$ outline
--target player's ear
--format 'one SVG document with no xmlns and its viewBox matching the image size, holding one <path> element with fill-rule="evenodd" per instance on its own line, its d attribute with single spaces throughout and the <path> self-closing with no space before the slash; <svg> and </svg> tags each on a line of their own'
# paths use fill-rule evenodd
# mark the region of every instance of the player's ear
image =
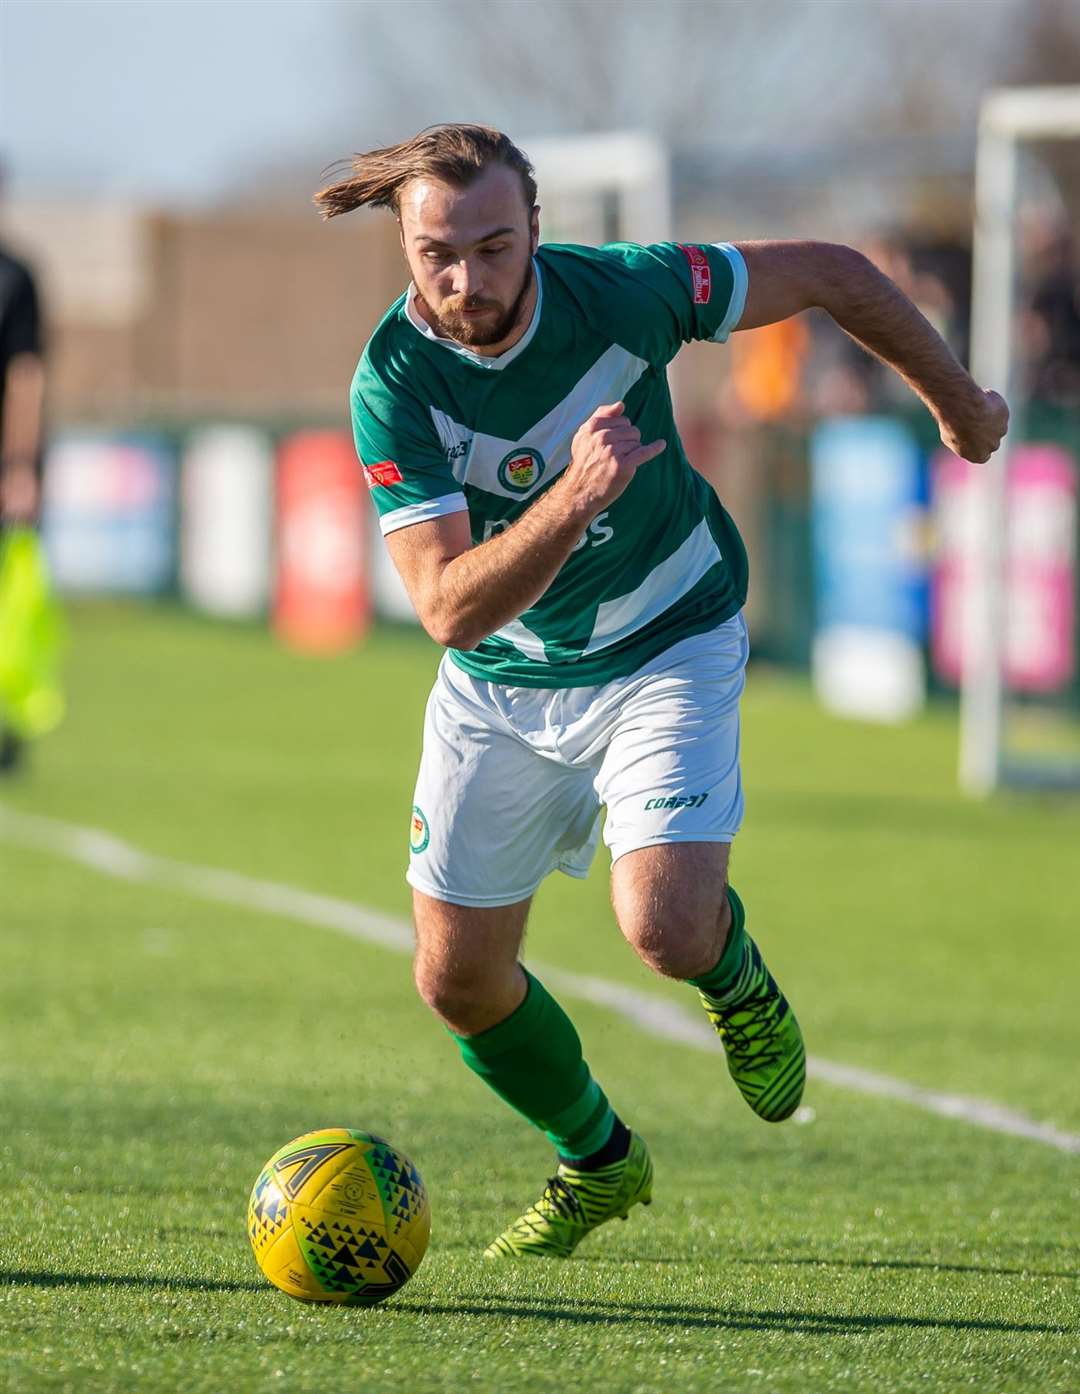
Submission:
<svg viewBox="0 0 1080 1394">
<path fill-rule="evenodd" d="M 531 250 L 534 255 L 537 250 L 539 243 L 539 223 L 540 207 L 538 204 L 533 206 L 530 217 L 530 228 Z"/>
</svg>

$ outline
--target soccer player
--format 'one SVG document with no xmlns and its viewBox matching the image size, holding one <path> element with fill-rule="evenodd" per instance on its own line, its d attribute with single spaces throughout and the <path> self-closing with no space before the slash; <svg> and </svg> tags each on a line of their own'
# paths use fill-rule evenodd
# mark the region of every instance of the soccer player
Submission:
<svg viewBox="0 0 1080 1394">
<path fill-rule="evenodd" d="M 746 661 L 746 556 L 733 521 L 685 456 L 673 419 L 665 367 L 687 340 L 713 341 L 820 306 L 852 337 L 900 373 L 936 416 L 944 442 L 969 460 L 987 460 L 1007 425 L 1004 401 L 979 389 L 917 309 L 861 255 L 844 246 L 799 241 L 696 245 L 540 246 L 536 188 L 528 158 L 503 134 L 483 126 L 443 124 L 395 146 L 355 156 L 352 175 L 315 195 L 326 218 L 369 204 L 394 212 L 412 282 L 383 318 L 364 350 L 350 390 L 354 437 L 390 553 L 427 632 L 446 649 L 428 705 L 410 837 L 418 992 L 454 1034 L 465 1064 L 554 1143 L 559 1162 L 541 1197 L 488 1246 L 486 1256 L 568 1255 L 594 1227 L 651 1199 L 652 1166 L 645 1142 L 617 1115 L 587 1065 L 572 1021 L 518 957 L 532 895 L 551 870 L 586 875 L 605 805 L 614 912 L 622 933 L 650 969 L 692 985 L 723 1042 L 731 1075 L 751 1109 L 768 1122 L 790 1117 L 803 1095 L 806 1051 L 794 1013 L 746 929 L 743 903 L 728 882 L 729 848 L 743 817 L 738 714 Z"/>
</svg>

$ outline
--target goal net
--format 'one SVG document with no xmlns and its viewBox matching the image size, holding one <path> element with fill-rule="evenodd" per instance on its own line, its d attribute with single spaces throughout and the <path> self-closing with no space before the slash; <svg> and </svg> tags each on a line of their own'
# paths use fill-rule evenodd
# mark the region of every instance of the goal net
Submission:
<svg viewBox="0 0 1080 1394">
<path fill-rule="evenodd" d="M 1080 787 L 1080 678 L 1078 674 L 1077 494 L 1080 477 L 1080 86 L 998 90 L 987 97 L 981 112 L 977 160 L 971 369 L 978 382 L 1005 392 L 1013 418 L 1008 441 L 987 466 L 973 467 L 951 458 L 942 462 L 938 493 L 943 553 L 938 570 L 940 634 L 936 637 L 947 667 L 952 646 L 961 689 L 960 779 L 966 790 L 981 795 L 1001 786 Z"/>
</svg>

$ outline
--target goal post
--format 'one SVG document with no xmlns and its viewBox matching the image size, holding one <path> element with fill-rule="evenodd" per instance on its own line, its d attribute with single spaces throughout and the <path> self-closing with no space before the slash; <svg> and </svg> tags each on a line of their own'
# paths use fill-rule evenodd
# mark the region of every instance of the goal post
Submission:
<svg viewBox="0 0 1080 1394">
<path fill-rule="evenodd" d="M 541 240 L 596 245 L 614 241 L 657 242 L 670 239 L 672 232 L 672 199 L 669 149 L 663 141 L 647 132 L 615 131 L 523 141 L 523 146 L 534 166 L 541 209 Z"/>
<path fill-rule="evenodd" d="M 1020 162 L 1025 143 L 1080 138 L 1080 86 L 1000 89 L 986 96 L 980 113 L 976 162 L 971 371 L 979 384 L 1001 390 L 1015 410 L 1019 385 L 1014 344 L 1017 272 L 1017 217 L 1020 195 Z M 1067 755 L 1053 761 L 1032 762 L 1008 754 L 1004 719 L 1006 702 L 1007 563 L 1009 458 L 1016 446 L 1009 439 L 979 473 L 965 612 L 959 774 L 964 789 L 981 796 L 1006 783 L 1040 786 L 1080 784 L 1080 757 Z"/>
</svg>

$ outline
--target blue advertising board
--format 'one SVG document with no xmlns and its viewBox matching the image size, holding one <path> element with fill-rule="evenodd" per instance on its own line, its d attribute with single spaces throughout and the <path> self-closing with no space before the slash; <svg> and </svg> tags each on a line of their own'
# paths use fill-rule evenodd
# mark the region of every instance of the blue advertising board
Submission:
<svg viewBox="0 0 1080 1394">
<path fill-rule="evenodd" d="M 855 715 L 895 720 L 915 710 L 922 700 L 924 684 L 922 649 L 928 627 L 927 472 L 924 457 L 911 431 L 901 422 L 885 418 L 855 417 L 823 421 L 811 438 L 812 523 L 816 613 L 815 678 L 828 705 Z"/>
</svg>

